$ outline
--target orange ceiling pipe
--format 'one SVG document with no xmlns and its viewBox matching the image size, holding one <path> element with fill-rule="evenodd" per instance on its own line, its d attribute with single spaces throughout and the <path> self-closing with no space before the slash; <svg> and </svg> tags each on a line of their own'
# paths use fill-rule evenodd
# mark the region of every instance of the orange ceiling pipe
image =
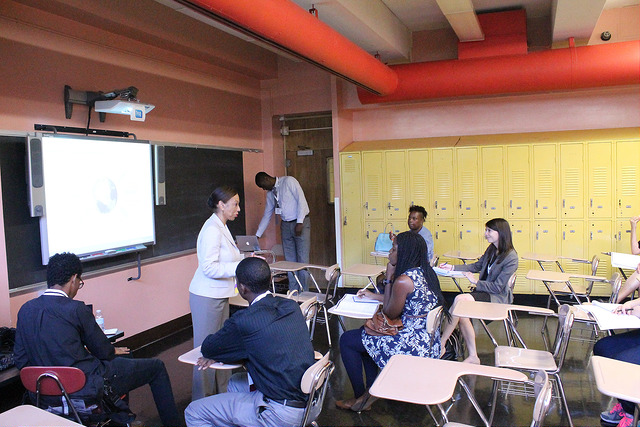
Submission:
<svg viewBox="0 0 640 427">
<path fill-rule="evenodd" d="M 550 50 L 520 55 L 428 62 L 393 66 L 389 67 L 398 73 L 398 87 L 391 95 L 380 96 L 358 89 L 358 96 L 361 103 L 367 104 L 468 96 L 569 90 L 593 87 L 640 84 L 640 41 L 626 42 Z"/>
<path fill-rule="evenodd" d="M 357 85 L 380 95 L 389 95 L 396 89 L 398 82 L 397 74 L 388 67 L 305 10 L 288 0 L 179 0 L 183 3 L 221 22 L 312 63 Z"/>
</svg>

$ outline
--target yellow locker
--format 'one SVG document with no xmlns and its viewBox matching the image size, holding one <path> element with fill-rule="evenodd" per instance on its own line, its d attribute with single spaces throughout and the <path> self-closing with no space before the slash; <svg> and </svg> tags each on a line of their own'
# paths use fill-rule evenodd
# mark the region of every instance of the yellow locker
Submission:
<svg viewBox="0 0 640 427">
<path fill-rule="evenodd" d="M 561 201 L 560 205 L 561 217 L 564 218 L 576 219 L 584 217 L 584 143 L 576 144 L 560 144 L 560 197 Z"/>
<path fill-rule="evenodd" d="M 588 167 L 587 171 L 588 179 L 588 187 L 589 217 L 594 218 L 610 218 L 612 215 L 612 187 L 613 183 L 612 164 L 612 143 L 608 142 L 588 143 Z"/>
<path fill-rule="evenodd" d="M 362 157 L 362 166 L 363 172 L 362 176 L 363 186 L 362 185 L 363 196 L 364 216 L 365 220 L 382 220 L 385 218 L 384 188 L 383 180 L 384 176 L 382 172 L 383 166 L 383 154 L 380 152 L 363 152 Z"/>
<path fill-rule="evenodd" d="M 573 221 L 562 221 L 560 227 L 561 232 L 560 243 L 560 256 L 569 257 L 575 259 L 591 259 L 592 254 L 585 253 L 585 246 L 584 220 L 575 220 Z M 587 270 L 587 264 L 571 261 L 571 259 L 562 259 L 561 264 L 565 272 L 569 273 L 586 274 L 590 274 L 590 266 Z"/>
<path fill-rule="evenodd" d="M 471 220 L 467 219 L 458 221 L 458 228 L 457 232 L 458 236 L 458 247 L 460 251 L 471 252 L 475 252 L 481 254 L 483 253 L 488 245 L 484 237 L 484 223 L 477 220 Z"/>
<path fill-rule="evenodd" d="M 458 199 L 457 210 L 459 218 L 479 218 L 479 170 L 480 172 L 479 164 L 478 147 L 466 147 L 456 149 L 456 171 L 457 193 Z"/>
<path fill-rule="evenodd" d="M 406 176 L 405 151 L 385 151 L 385 165 L 384 169 L 385 185 L 384 193 L 385 197 L 385 219 L 394 221 L 400 218 L 405 218 L 407 214 L 408 205 L 406 201 Z"/>
<path fill-rule="evenodd" d="M 602 259 L 606 256 L 601 252 L 610 252 L 613 247 L 613 241 L 612 222 L 608 220 L 590 220 L 588 223 L 587 248 L 588 252 L 591 256 L 596 255 L 601 259 L 597 271 L 596 275 L 608 278 L 611 277 L 610 259 Z M 605 296 L 610 295 L 611 289 L 609 283 L 594 283 L 592 295 L 597 296 Z"/>
<path fill-rule="evenodd" d="M 504 155 L 502 146 L 491 146 L 487 147 L 481 147 L 482 175 L 482 192 L 481 205 L 482 217 L 487 219 L 504 217 L 505 186 L 504 171 Z"/>
<path fill-rule="evenodd" d="M 342 266 L 345 268 L 351 265 L 363 262 L 363 213 L 361 197 L 362 192 L 361 159 L 360 153 L 345 153 L 340 155 L 341 169 L 341 191 L 342 227 Z M 356 285 L 356 282 L 351 283 L 355 277 L 343 276 L 343 283 L 346 286 Z"/>
<path fill-rule="evenodd" d="M 556 221 L 546 220 L 534 221 L 533 251 L 534 253 L 546 255 L 557 255 L 558 251 L 557 226 Z M 538 281 L 533 282 L 534 293 L 548 295 L 548 291 L 542 282 Z M 557 267 L 546 262 L 545 269 L 550 270 L 558 269 Z M 537 265 L 535 267 L 540 268 Z"/>
<path fill-rule="evenodd" d="M 616 176 L 616 216 L 619 218 L 628 218 L 640 214 L 640 141 L 625 141 L 616 143 L 616 162 L 615 166 Z"/>
<path fill-rule="evenodd" d="M 441 257 L 440 258 L 439 263 L 446 262 L 452 263 L 452 260 L 443 256 L 446 252 L 451 252 L 456 250 L 456 244 L 455 221 L 436 221 L 431 231 L 434 239 L 434 252 Z M 443 291 L 452 291 L 459 292 L 458 288 L 456 287 L 451 278 L 445 277 L 439 277 L 440 286 Z"/>
<path fill-rule="evenodd" d="M 528 145 L 513 145 L 506 147 L 506 157 L 507 155 L 506 168 L 507 175 L 506 179 L 508 208 L 508 219 L 529 219 L 531 215 L 530 205 L 531 201 L 530 176 L 531 165 L 530 158 L 530 149 Z"/>
<path fill-rule="evenodd" d="M 407 207 L 415 205 L 423 206 L 427 211 L 428 215 L 432 215 L 431 209 L 431 205 L 429 197 L 429 186 L 430 188 L 429 172 L 430 168 L 429 163 L 429 150 L 408 150 L 407 154 L 408 174 L 407 179 L 408 197 L 408 202 Z"/>
<path fill-rule="evenodd" d="M 532 252 L 531 235 L 531 225 L 529 220 L 514 220 L 509 221 L 512 234 L 512 239 L 514 247 L 519 256 L 525 253 Z M 527 272 L 533 268 L 538 268 L 538 266 L 533 267 L 530 261 L 520 258 L 518 264 L 517 277 L 514 289 L 514 293 L 523 294 L 530 294 L 532 291 L 532 284 L 526 277 Z"/>
<path fill-rule="evenodd" d="M 365 261 L 365 263 L 372 264 L 376 264 L 376 258 L 370 255 L 373 250 L 374 251 L 375 246 L 375 242 L 379 234 L 384 232 L 388 231 L 388 229 L 385 231 L 384 222 L 380 221 L 365 221 L 365 227 L 363 251 L 363 258 Z"/>
<path fill-rule="evenodd" d="M 534 180 L 533 184 L 534 192 L 534 219 L 547 219 L 556 217 L 557 190 L 556 159 L 556 144 L 545 144 L 543 145 L 533 145 L 533 168 Z"/>
<path fill-rule="evenodd" d="M 620 219 L 620 220 L 615 221 L 615 228 L 613 246 L 613 251 L 621 253 L 630 253 L 630 247 L 631 225 L 629 220 Z"/>
<path fill-rule="evenodd" d="M 453 219 L 455 214 L 454 203 L 454 172 L 453 149 L 449 148 L 438 148 L 432 150 L 431 177 L 433 200 L 433 206 L 434 218 L 441 219 Z"/>
</svg>

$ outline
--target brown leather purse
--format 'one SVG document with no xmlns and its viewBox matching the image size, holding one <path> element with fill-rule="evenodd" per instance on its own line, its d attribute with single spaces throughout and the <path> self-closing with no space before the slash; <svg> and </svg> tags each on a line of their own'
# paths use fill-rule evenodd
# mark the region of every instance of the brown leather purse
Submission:
<svg viewBox="0 0 640 427">
<path fill-rule="evenodd" d="M 403 324 L 401 318 L 393 319 L 389 319 L 383 312 L 380 306 L 373 317 L 365 322 L 364 328 L 366 333 L 373 336 L 391 336 L 395 335 L 403 328 Z"/>
</svg>

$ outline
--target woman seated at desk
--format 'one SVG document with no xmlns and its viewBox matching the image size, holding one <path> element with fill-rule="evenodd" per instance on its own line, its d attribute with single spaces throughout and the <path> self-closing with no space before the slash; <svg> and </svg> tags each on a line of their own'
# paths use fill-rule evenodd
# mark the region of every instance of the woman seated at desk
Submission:
<svg viewBox="0 0 640 427">
<path fill-rule="evenodd" d="M 513 300 L 512 291 L 508 285 L 509 279 L 516 271 L 518 267 L 518 256 L 513 246 L 511 230 L 507 220 L 500 218 L 495 218 L 485 224 L 485 237 L 490 244 L 479 260 L 473 264 L 459 265 L 454 266 L 446 263 L 440 264 L 440 268 L 449 270 L 462 271 L 471 284 L 471 293 L 457 295 L 454 301 L 454 305 L 461 300 L 471 300 L 487 302 L 511 304 Z M 459 324 L 462 335 L 465 340 L 469 354 L 465 362 L 480 364 L 477 353 L 475 341 L 475 334 L 471 319 L 452 316 L 451 320 L 445 327 L 442 337 L 442 348 L 444 353 L 445 345 L 455 328 Z M 472 273 L 480 273 L 477 280 Z"/>
<path fill-rule="evenodd" d="M 365 389 L 363 373 L 363 365 L 366 376 L 367 388 L 371 386 L 378 374 L 378 368 L 383 368 L 391 357 L 396 354 L 402 354 L 438 358 L 440 354 L 439 330 L 432 341 L 427 331 L 426 317 L 430 310 L 442 305 L 447 316 L 446 303 L 440 288 L 439 281 L 428 260 L 426 243 L 420 235 L 409 231 L 397 235 L 390 250 L 384 283 L 385 289 L 384 294 L 377 294 L 365 289 L 358 291 L 358 295 L 377 300 L 383 303 L 383 312 L 390 319 L 402 318 L 403 327 L 395 336 L 373 336 L 366 333 L 363 327 L 345 332 L 340 339 L 340 348 L 341 356 L 354 391 L 354 398 L 336 401 L 336 407 L 358 412 L 369 409 L 375 399 Z"/>
</svg>

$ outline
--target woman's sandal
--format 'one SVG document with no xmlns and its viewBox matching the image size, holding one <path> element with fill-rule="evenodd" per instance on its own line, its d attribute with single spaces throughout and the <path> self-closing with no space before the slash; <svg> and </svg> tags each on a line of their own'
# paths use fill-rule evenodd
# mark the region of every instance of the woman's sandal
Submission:
<svg viewBox="0 0 640 427">
<path fill-rule="evenodd" d="M 352 404 L 350 409 L 355 412 L 359 413 L 363 411 L 367 411 L 371 409 L 372 404 L 378 399 L 373 396 L 367 391 L 361 396 Z"/>
<path fill-rule="evenodd" d="M 356 403 L 357 399 L 353 398 L 349 399 L 341 400 L 336 400 L 335 402 L 335 406 L 340 409 L 347 410 L 353 409 L 352 408 L 355 403 Z"/>
</svg>

